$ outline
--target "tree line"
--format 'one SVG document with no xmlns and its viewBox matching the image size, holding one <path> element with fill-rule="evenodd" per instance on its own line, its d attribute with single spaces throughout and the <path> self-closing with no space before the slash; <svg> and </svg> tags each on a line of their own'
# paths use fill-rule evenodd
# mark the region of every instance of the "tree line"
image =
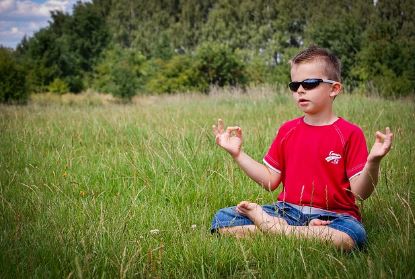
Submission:
<svg viewBox="0 0 415 279">
<path fill-rule="evenodd" d="M 245 86 L 266 83 L 287 83 L 289 79 L 289 59 L 300 49 L 312 44 L 328 48 L 342 60 L 343 81 L 349 88 L 375 91 L 384 96 L 403 96 L 415 93 L 415 7 L 411 0 L 378 1 L 356 0 L 333 1 L 325 0 L 207 0 L 94 0 L 88 3 L 77 2 L 71 15 L 60 11 L 53 11 L 48 26 L 21 41 L 15 50 L 0 47 L 0 101 L 25 100 L 29 93 L 46 92 L 80 92 L 89 88 L 128 99 L 137 94 L 158 93 L 170 93 L 192 91 L 207 92 L 211 86 Z"/>
</svg>

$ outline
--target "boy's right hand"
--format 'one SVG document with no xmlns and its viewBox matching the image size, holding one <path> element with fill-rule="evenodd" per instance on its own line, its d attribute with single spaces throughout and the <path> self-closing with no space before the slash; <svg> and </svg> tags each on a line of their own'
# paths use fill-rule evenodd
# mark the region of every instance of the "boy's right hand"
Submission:
<svg viewBox="0 0 415 279">
<path fill-rule="evenodd" d="M 224 149 L 229 153 L 235 158 L 239 155 L 241 151 L 242 141 L 242 130 L 239 126 L 229 127 L 224 131 L 224 123 L 222 119 L 218 119 L 217 125 L 213 125 L 213 132 L 216 138 L 216 143 Z"/>
</svg>

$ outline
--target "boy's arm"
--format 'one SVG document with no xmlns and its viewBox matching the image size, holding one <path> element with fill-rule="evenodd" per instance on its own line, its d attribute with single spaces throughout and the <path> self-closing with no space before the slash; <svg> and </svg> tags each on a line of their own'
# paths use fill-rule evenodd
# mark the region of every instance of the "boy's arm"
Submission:
<svg viewBox="0 0 415 279">
<path fill-rule="evenodd" d="M 253 159 L 248 155 L 242 151 L 241 151 L 237 157 L 233 157 L 236 162 L 245 173 L 252 179 L 260 185 L 267 191 L 273 191 L 277 188 L 281 181 L 281 174 L 269 169 L 269 168 Z"/>
<path fill-rule="evenodd" d="M 379 171 L 381 159 L 388 153 L 391 147 L 393 139 L 393 135 L 388 126 L 386 129 L 386 135 L 378 131 L 376 133 L 376 139 L 374 144 L 368 156 L 368 159 L 364 168 L 360 175 L 357 176 L 350 181 L 350 185 L 352 193 L 359 199 L 364 200 L 368 198 L 372 193 L 378 181 Z"/>
<path fill-rule="evenodd" d="M 216 138 L 216 143 L 229 153 L 244 172 L 252 179 L 259 184 L 265 189 L 269 191 L 275 190 L 281 181 L 281 174 L 271 170 L 267 167 L 251 158 L 251 157 L 242 151 L 242 129 L 239 127 L 228 127 L 225 131 L 223 121 L 219 118 L 218 124 L 213 126 L 213 131 Z"/>
</svg>

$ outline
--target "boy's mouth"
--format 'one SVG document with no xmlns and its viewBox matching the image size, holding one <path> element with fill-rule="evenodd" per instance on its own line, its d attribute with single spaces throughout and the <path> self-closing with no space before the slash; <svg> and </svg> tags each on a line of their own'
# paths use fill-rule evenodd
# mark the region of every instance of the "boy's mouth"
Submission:
<svg viewBox="0 0 415 279">
<path fill-rule="evenodd" d="M 309 102 L 309 100 L 302 98 L 301 98 L 297 101 L 300 103 L 304 103 Z"/>
</svg>

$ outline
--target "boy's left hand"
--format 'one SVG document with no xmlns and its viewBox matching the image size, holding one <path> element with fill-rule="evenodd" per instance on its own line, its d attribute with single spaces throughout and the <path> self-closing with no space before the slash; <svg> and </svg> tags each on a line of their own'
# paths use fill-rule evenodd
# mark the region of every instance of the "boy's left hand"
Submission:
<svg viewBox="0 0 415 279">
<path fill-rule="evenodd" d="M 393 139 L 393 132 L 392 134 L 389 127 L 386 128 L 386 132 L 385 134 L 379 131 L 376 132 L 376 137 L 374 145 L 373 145 L 368 157 L 368 161 L 373 162 L 380 162 L 381 159 L 388 153 L 391 148 L 392 143 Z"/>
</svg>

